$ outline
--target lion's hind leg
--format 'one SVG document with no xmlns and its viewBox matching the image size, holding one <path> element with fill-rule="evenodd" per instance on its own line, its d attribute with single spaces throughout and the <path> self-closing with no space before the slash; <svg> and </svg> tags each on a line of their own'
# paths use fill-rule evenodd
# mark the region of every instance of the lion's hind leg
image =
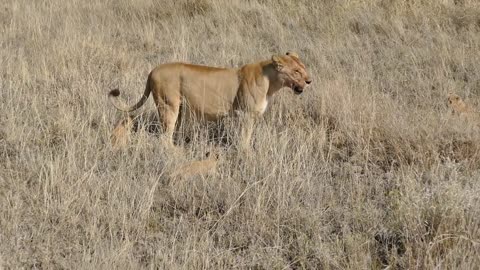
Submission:
<svg viewBox="0 0 480 270">
<path fill-rule="evenodd" d="M 162 135 L 168 144 L 174 146 L 173 137 L 177 120 L 179 116 L 180 110 L 180 102 L 174 100 L 167 102 L 163 99 L 157 99 L 156 103 L 159 116 L 159 121 L 161 125 L 163 134 Z"/>
</svg>

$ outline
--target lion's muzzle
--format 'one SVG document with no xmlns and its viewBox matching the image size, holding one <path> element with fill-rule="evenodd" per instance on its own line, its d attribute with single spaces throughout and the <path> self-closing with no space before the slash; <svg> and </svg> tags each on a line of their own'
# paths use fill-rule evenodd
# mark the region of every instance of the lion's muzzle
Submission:
<svg viewBox="0 0 480 270">
<path fill-rule="evenodd" d="M 294 93 L 298 95 L 303 93 L 304 89 L 303 87 L 296 85 L 291 89 L 295 92 Z"/>
</svg>

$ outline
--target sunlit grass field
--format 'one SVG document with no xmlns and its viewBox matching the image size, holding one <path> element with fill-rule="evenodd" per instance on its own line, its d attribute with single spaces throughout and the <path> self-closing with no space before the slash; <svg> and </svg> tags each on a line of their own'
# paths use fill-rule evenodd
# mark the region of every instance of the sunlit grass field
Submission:
<svg viewBox="0 0 480 270">
<path fill-rule="evenodd" d="M 0 2 L 0 269 L 385 269 L 478 269 L 480 260 L 480 122 L 450 114 L 446 102 L 447 93 L 455 92 L 477 109 L 480 101 L 480 3 L 473 0 L 371 0 L 300 0 L 200 0 L 196 1 L 136 0 L 54 0 L 50 1 L 4 0 Z M 179 61 L 221 67 L 236 67 L 290 51 L 298 52 L 315 81 L 300 97 L 287 88 L 278 93 L 255 128 L 251 151 L 246 153 L 212 138 L 221 123 L 195 124 L 177 137 L 181 151 L 173 153 L 164 147 L 154 127 L 158 120 L 152 100 L 135 114 L 139 123 L 125 149 L 115 150 L 109 142 L 114 123 L 125 116 L 108 103 L 107 92 L 117 86 L 132 104 L 142 95 L 148 73 L 160 63 Z M 182 174 L 184 166 L 205 158 L 207 152 L 217 153 L 208 170 Z"/>
</svg>

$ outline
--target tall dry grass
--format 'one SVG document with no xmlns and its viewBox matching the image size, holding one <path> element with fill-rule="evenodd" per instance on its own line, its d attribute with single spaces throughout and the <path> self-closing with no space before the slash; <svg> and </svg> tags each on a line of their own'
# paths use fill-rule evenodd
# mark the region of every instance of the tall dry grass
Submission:
<svg viewBox="0 0 480 270">
<path fill-rule="evenodd" d="M 447 92 L 455 92 L 478 105 L 480 90 L 480 5 L 475 0 L 410 1 L 390 0 L 366 1 L 216 0 L 186 1 L 120 0 L 54 1 L 3 0 L 0 9 L 0 268 L 53 268 L 268 269 L 380 269 L 388 266 L 398 269 L 476 269 L 480 263 L 480 140 L 478 124 L 448 115 L 445 100 Z M 293 49 L 302 56 L 315 81 L 310 90 L 299 98 L 286 89 L 277 95 L 255 130 L 252 154 L 243 154 L 208 138 L 214 128 L 198 128 L 181 134 L 191 141 L 182 143 L 183 153 L 169 155 L 159 142 L 158 135 L 147 127 L 155 121 L 152 101 L 140 112 L 143 122 L 124 151 L 113 151 L 108 141 L 114 123 L 122 116 L 106 100 L 108 90 L 118 86 L 132 101 L 141 95 L 148 72 L 158 64 L 170 61 L 184 61 L 217 66 L 236 66 L 270 57 Z M 203 174 L 180 176 L 174 172 L 184 164 L 201 158 L 214 148 L 220 154 L 213 170 Z"/>
</svg>

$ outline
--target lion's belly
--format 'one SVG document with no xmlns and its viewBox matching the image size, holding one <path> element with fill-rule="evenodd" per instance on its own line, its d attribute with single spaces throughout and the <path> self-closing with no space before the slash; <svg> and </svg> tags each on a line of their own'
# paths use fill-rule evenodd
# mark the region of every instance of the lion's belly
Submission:
<svg viewBox="0 0 480 270">
<path fill-rule="evenodd" d="M 214 98 L 196 99 L 191 99 L 185 98 L 185 102 L 189 111 L 193 113 L 198 117 L 204 118 L 204 119 L 213 121 L 228 115 L 232 109 L 231 103 L 220 100 L 215 100 Z"/>
<path fill-rule="evenodd" d="M 194 112 L 198 116 L 200 116 L 208 120 L 216 120 L 227 115 L 231 112 L 234 98 L 230 95 L 226 95 L 226 93 L 222 93 L 221 89 L 210 88 L 204 91 L 200 88 L 196 89 L 184 94 L 184 104 L 186 104 L 190 111 Z"/>
<path fill-rule="evenodd" d="M 231 112 L 233 103 L 238 89 L 238 80 L 236 74 L 230 71 L 219 71 L 207 74 L 195 74 L 196 76 L 185 77 L 182 83 L 182 94 L 184 101 L 193 113 L 194 112 L 209 120 L 215 120 L 227 115 Z"/>
<path fill-rule="evenodd" d="M 214 121 L 219 120 L 224 117 L 229 115 L 229 112 L 227 111 L 216 110 L 212 112 L 213 111 L 207 110 L 209 111 L 202 110 L 198 108 L 190 106 L 186 107 L 184 108 L 186 109 L 182 109 L 182 113 L 187 114 L 187 118 L 193 117 L 193 119 L 210 121 Z"/>
</svg>

